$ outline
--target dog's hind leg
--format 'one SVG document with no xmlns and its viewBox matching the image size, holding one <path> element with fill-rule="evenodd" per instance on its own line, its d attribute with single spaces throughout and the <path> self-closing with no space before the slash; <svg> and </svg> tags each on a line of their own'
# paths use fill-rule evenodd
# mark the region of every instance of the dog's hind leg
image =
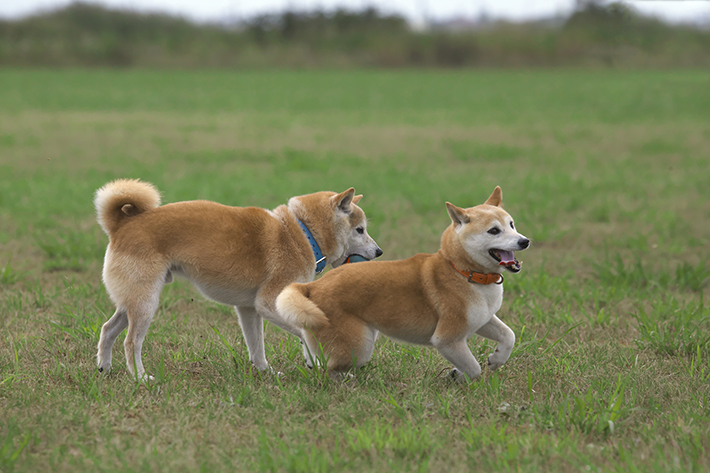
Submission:
<svg viewBox="0 0 710 473">
<path fill-rule="evenodd" d="M 110 373 L 112 357 L 112 348 L 118 336 L 128 325 L 128 320 L 126 308 L 118 307 L 115 313 L 107 322 L 103 324 L 100 339 L 98 345 L 97 361 L 98 367 L 98 371 L 106 374 Z"/>
<path fill-rule="evenodd" d="M 254 307 L 241 306 L 235 307 L 246 344 L 249 352 L 250 360 L 255 367 L 261 371 L 266 370 L 270 368 L 265 356 L 264 335 L 264 325 L 263 320 Z"/>
<path fill-rule="evenodd" d="M 460 339 L 453 342 L 446 343 L 439 341 L 433 343 L 443 357 L 453 364 L 456 369 L 450 373 L 457 381 L 462 382 L 466 379 L 464 375 L 468 376 L 469 380 L 473 380 L 479 377 L 481 373 L 481 368 L 478 362 L 471 352 L 467 344 L 465 339 Z"/>
<path fill-rule="evenodd" d="M 493 354 L 488 357 L 488 365 L 491 370 L 495 370 L 502 366 L 508 359 L 513 349 L 515 341 L 515 333 L 496 316 L 494 315 L 489 322 L 479 329 L 476 333 L 481 336 L 499 342 Z"/>
<path fill-rule="evenodd" d="M 146 376 L 141 357 L 142 345 L 151 322 L 159 302 L 159 295 L 163 285 L 162 279 L 156 286 L 152 293 L 147 294 L 143 297 L 136 297 L 136 300 L 129 305 L 127 313 L 128 323 L 128 330 L 124 344 L 127 364 L 130 373 L 135 379 L 148 381 L 152 380 L 152 376 Z"/>
</svg>

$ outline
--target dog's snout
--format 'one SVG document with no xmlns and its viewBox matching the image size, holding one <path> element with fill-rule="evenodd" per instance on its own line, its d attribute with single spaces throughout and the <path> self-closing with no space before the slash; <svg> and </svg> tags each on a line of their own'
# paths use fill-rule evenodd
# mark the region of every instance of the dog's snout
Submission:
<svg viewBox="0 0 710 473">
<path fill-rule="evenodd" d="M 518 244 L 521 249 L 525 249 L 529 247 L 530 243 L 530 240 L 527 238 L 522 238 L 518 240 Z"/>
<path fill-rule="evenodd" d="M 376 252 L 376 258 L 379 257 L 383 254 L 383 252 L 381 248 L 377 247 Z"/>
</svg>

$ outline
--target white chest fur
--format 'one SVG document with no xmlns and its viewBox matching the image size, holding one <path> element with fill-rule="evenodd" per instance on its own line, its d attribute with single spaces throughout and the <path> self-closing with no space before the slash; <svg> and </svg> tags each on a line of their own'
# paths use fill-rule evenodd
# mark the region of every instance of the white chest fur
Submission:
<svg viewBox="0 0 710 473">
<path fill-rule="evenodd" d="M 492 316 L 496 314 L 502 305 L 503 295 L 503 286 L 496 284 L 491 284 L 487 285 L 471 285 L 471 295 L 467 312 L 467 316 L 469 329 L 469 336 L 473 335 L 476 331 L 490 320 Z"/>
</svg>

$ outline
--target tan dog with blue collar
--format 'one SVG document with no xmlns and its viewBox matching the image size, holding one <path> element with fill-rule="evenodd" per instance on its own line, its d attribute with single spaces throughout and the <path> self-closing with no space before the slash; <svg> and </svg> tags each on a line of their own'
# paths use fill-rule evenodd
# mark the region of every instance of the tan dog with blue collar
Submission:
<svg viewBox="0 0 710 473">
<path fill-rule="evenodd" d="M 501 208 L 502 194 L 498 186 L 483 205 L 465 209 L 446 203 L 452 222 L 443 234 L 439 251 L 434 254 L 419 254 L 402 261 L 376 261 L 344 266 L 328 273 L 317 281 L 306 284 L 291 284 L 277 297 L 276 306 L 282 319 L 304 326 L 302 335 L 315 363 L 322 352 L 329 372 L 341 372 L 366 363 L 370 358 L 379 332 L 395 339 L 415 344 L 432 345 L 455 367 L 451 375 L 460 380 L 478 378 L 482 369 L 467 345 L 467 339 L 475 333 L 498 342 L 495 352 L 488 358 L 488 366 L 494 370 L 503 365 L 511 354 L 515 340 L 514 332 L 495 315 L 503 301 L 503 269 L 514 273 L 520 271 L 520 265 L 513 252 L 526 249 L 531 241 L 516 231 L 512 217 Z"/>
<path fill-rule="evenodd" d="M 186 201 L 160 206 L 160 195 L 153 185 L 145 182 L 124 179 L 111 182 L 97 191 L 95 201 L 99 223 L 110 239 L 104 262 L 103 280 L 111 299 L 116 305 L 116 312 L 102 327 L 97 357 L 99 371 L 109 373 L 111 366 L 112 348 L 119 334 L 128 327 L 124 345 L 128 369 L 136 379 L 145 379 L 145 372 L 141 359 L 142 344 L 158 304 L 161 289 L 177 275 L 187 278 L 209 299 L 235 307 L 252 362 L 258 370 L 269 369 L 264 350 L 263 318 L 299 337 L 302 328 L 280 318 L 275 309 L 275 299 L 284 287 L 293 282 L 308 282 L 328 264 L 338 267 L 353 253 L 372 260 L 383 253 L 367 232 L 365 213 L 356 205 L 362 196 L 356 196 L 352 188 L 341 193 L 321 192 L 291 198 L 288 203 L 271 211 L 254 207 L 232 207 L 208 201 Z"/>
</svg>

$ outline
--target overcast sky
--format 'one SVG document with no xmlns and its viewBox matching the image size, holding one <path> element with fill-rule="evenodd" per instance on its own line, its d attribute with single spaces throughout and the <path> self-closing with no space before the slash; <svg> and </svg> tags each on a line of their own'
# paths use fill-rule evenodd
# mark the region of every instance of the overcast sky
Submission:
<svg viewBox="0 0 710 473">
<path fill-rule="evenodd" d="M 573 0 L 349 0 L 90 0 L 90 2 L 113 7 L 128 8 L 141 11 L 158 11 L 176 14 L 200 21 L 209 21 L 230 18 L 249 17 L 259 13 L 281 11 L 290 8 L 298 10 L 331 9 L 342 7 L 359 10 L 369 6 L 374 6 L 385 12 L 402 14 L 412 21 L 419 22 L 425 16 L 434 19 L 443 19 L 455 17 L 478 17 L 483 11 L 491 17 L 518 20 L 530 19 L 569 13 L 575 4 Z M 641 0 L 630 0 L 626 2 L 644 13 L 655 15 L 674 22 L 710 22 L 710 0 L 677 0 L 673 1 Z M 42 9 L 55 9 L 69 4 L 72 0 L 0 0 L 0 17 L 16 18 L 30 14 Z"/>
</svg>

